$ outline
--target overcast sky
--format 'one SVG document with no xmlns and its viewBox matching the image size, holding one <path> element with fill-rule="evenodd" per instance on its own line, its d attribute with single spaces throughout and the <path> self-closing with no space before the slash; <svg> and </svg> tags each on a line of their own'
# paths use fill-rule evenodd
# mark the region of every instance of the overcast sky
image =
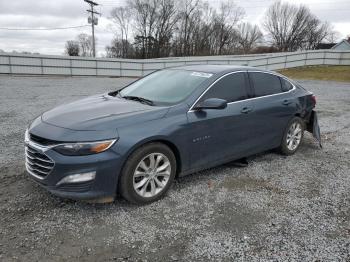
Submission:
<svg viewBox="0 0 350 262">
<path fill-rule="evenodd" d="M 87 14 L 86 10 L 89 6 L 82 0 L 24 0 L 0 0 L 0 28 L 45 28 L 79 26 L 87 24 Z M 66 30 L 36 31 L 12 31 L 0 29 L 0 49 L 9 52 L 13 50 L 21 51 L 36 52 L 43 54 L 48 54 L 63 55 L 65 42 L 68 40 L 74 39 L 77 34 L 82 33 L 91 34 L 91 27 L 84 27 Z M 315 15 L 316 15 L 322 20 L 329 21 L 340 34 L 340 39 L 350 34 L 350 0 L 284 0 L 293 3 L 298 4 L 302 3 L 307 5 Z M 98 39 L 97 48 L 100 57 L 104 52 L 105 46 L 109 44 L 113 37 L 113 28 L 109 19 L 111 8 L 124 5 L 124 0 L 95 0 L 101 5 L 96 9 L 103 14 L 96 29 L 96 35 Z M 254 23 L 259 24 L 263 15 L 267 8 L 275 0 L 236 0 L 234 2 L 245 10 L 245 16 L 244 20 Z M 218 5 L 219 0 L 208 0 L 214 6 Z"/>
</svg>

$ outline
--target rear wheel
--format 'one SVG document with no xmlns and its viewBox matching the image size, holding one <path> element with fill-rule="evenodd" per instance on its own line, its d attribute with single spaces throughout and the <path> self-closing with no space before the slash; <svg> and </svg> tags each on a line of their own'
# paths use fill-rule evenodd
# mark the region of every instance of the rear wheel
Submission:
<svg viewBox="0 0 350 262">
<path fill-rule="evenodd" d="M 284 134 L 280 148 L 281 153 L 287 155 L 291 155 L 295 153 L 299 147 L 303 138 L 304 128 L 304 123 L 301 118 L 297 117 L 295 117 L 289 122 Z"/>
<path fill-rule="evenodd" d="M 136 150 L 128 159 L 122 172 L 119 187 L 122 196 L 127 200 L 133 203 L 142 204 L 150 203 L 159 199 L 166 193 L 172 183 L 176 173 L 176 159 L 170 148 L 161 143 L 150 143 Z"/>
</svg>

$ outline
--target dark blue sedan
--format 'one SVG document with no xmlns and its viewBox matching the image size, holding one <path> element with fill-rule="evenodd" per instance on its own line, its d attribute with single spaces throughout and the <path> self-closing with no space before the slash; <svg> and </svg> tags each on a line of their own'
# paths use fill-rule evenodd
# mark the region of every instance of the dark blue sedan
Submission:
<svg viewBox="0 0 350 262">
<path fill-rule="evenodd" d="M 41 115 L 29 126 L 25 136 L 26 168 L 30 177 L 55 195 L 66 198 L 91 200 L 100 199 L 107 201 L 113 200 L 118 193 L 132 203 L 149 203 L 162 197 L 170 187 L 175 177 L 185 175 L 271 149 L 278 148 L 282 154 L 290 155 L 296 152 L 302 142 L 304 130 L 314 132 L 317 119 L 313 109 L 316 103 L 314 96 L 298 84 L 277 73 L 239 66 L 199 65 L 167 69 L 155 72 L 130 84 L 121 90 L 90 97 L 55 108 Z"/>
</svg>

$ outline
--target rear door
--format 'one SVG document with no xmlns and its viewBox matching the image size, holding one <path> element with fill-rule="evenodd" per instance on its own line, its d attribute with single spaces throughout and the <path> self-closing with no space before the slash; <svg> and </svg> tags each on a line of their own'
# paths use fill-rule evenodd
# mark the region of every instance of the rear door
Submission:
<svg viewBox="0 0 350 262">
<path fill-rule="evenodd" d="M 239 72 L 226 75 L 219 80 L 210 88 L 202 96 L 196 103 L 197 104 L 209 98 L 218 98 L 225 99 L 228 103 L 227 108 L 218 110 L 219 109 L 191 110 L 188 113 L 188 117 L 190 133 L 190 151 L 192 168 L 196 168 L 209 165 L 214 162 L 237 156 L 249 148 L 249 141 L 254 132 L 252 127 L 256 124 L 250 120 L 249 115 L 251 106 L 248 97 L 248 77 L 246 72 Z"/>
<path fill-rule="evenodd" d="M 253 111 L 251 115 L 256 124 L 255 127 L 256 136 L 254 142 L 256 145 L 256 152 L 276 147 L 280 145 L 284 131 L 288 122 L 295 114 L 296 101 L 292 94 L 293 90 L 293 85 L 286 80 L 276 75 L 265 72 L 249 72 L 249 78 L 254 94 L 254 99 L 251 99 Z"/>
</svg>

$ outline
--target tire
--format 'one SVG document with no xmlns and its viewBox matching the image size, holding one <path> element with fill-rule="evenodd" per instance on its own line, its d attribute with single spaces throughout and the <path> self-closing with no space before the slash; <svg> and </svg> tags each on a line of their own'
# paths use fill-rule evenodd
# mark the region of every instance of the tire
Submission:
<svg viewBox="0 0 350 262">
<path fill-rule="evenodd" d="M 294 118 L 290 120 L 284 132 L 283 138 L 281 144 L 279 148 L 280 152 L 285 155 L 291 155 L 295 153 L 298 149 L 303 139 L 304 132 L 305 128 L 305 124 L 302 119 L 298 117 L 294 117 Z"/>
<path fill-rule="evenodd" d="M 145 204 L 153 202 L 163 197 L 173 182 L 176 172 L 176 159 L 171 149 L 162 143 L 149 143 L 139 148 L 132 153 L 127 160 L 122 171 L 118 186 L 121 196 L 128 201 L 135 204 Z"/>
</svg>

